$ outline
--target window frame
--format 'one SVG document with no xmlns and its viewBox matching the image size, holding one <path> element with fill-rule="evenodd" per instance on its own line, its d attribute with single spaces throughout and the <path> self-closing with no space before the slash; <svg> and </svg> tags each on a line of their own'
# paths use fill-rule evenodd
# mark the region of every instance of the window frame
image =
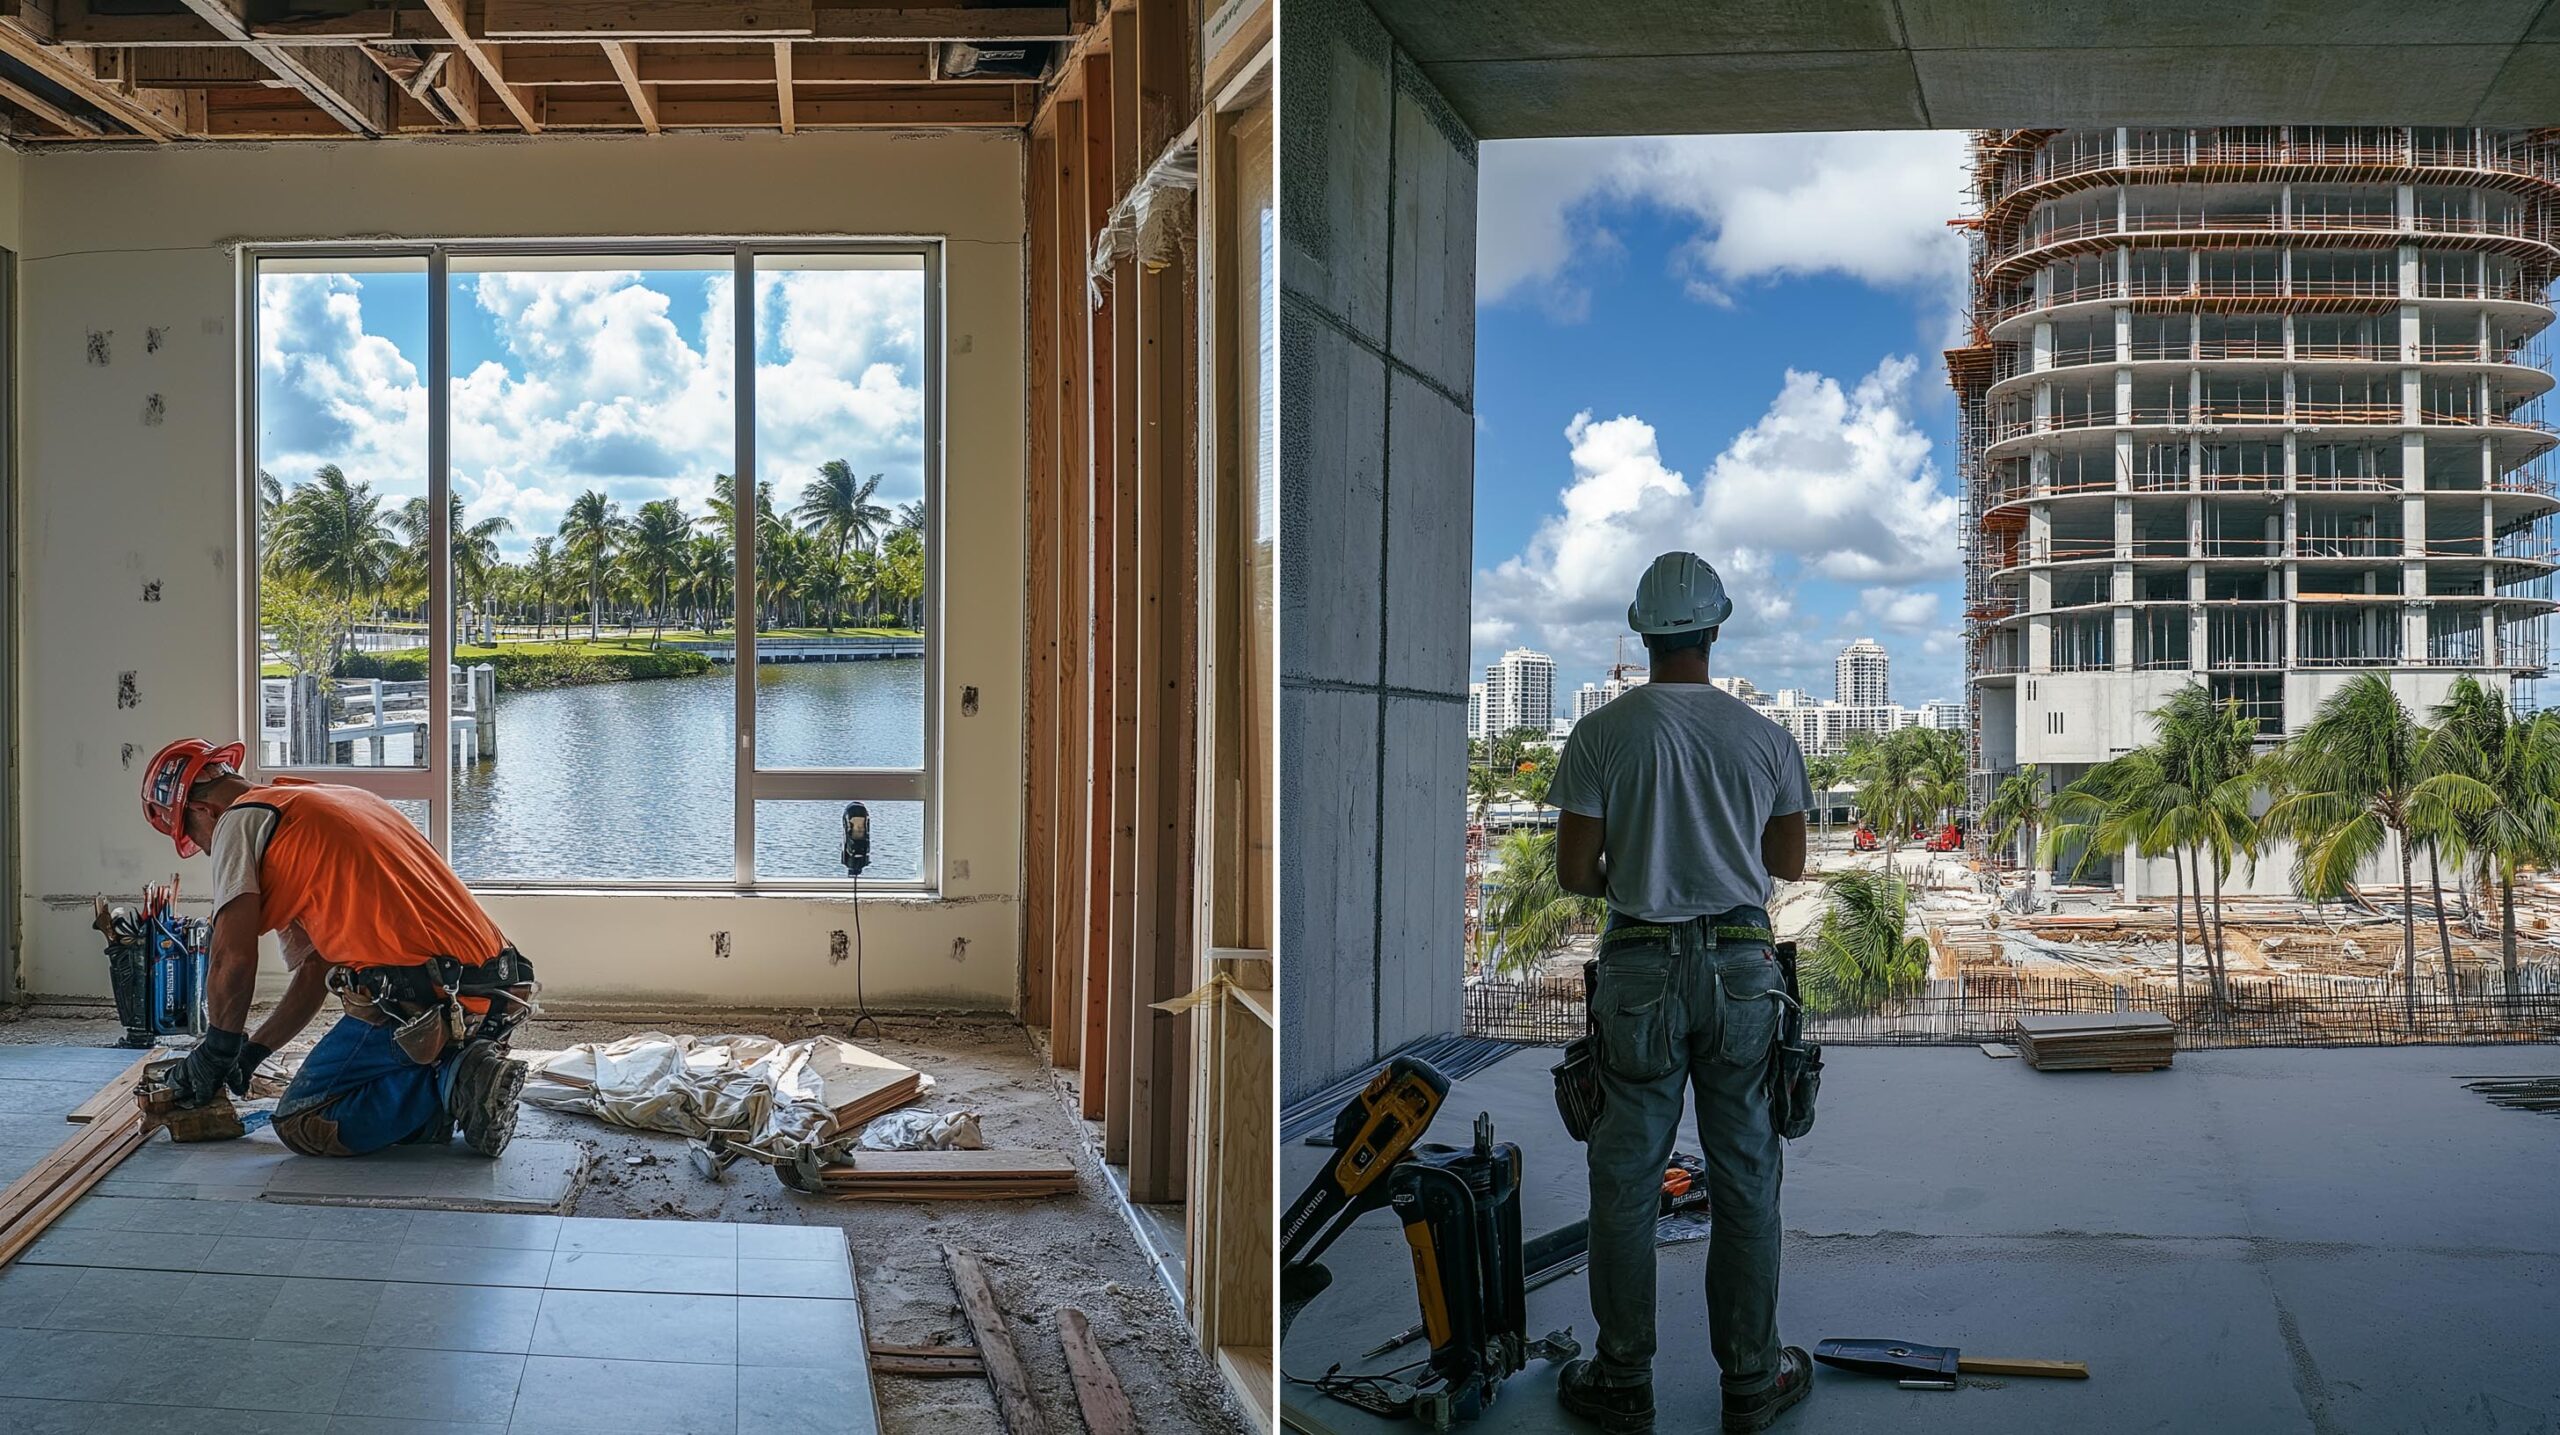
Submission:
<svg viewBox="0 0 2560 1435">
<path fill-rule="evenodd" d="M 450 259 L 630 258 L 638 268 L 652 257 L 729 258 L 733 285 L 732 388 L 735 491 L 752 497 L 761 481 L 756 453 L 756 285 L 759 258 L 877 254 L 920 258 L 924 286 L 919 378 L 924 524 L 922 761 L 918 768 L 758 767 L 756 753 L 755 583 L 733 583 L 733 868 L 730 878 L 469 877 L 477 892 L 571 893 L 579 891 L 839 895 L 851 892 L 937 897 L 942 889 L 941 792 L 944 591 L 945 240 L 921 235 L 759 240 L 717 237 L 246 243 L 236 247 L 237 431 L 234 550 L 239 561 L 239 731 L 259 731 L 262 654 L 256 494 L 259 440 L 259 279 L 263 262 L 420 260 L 426 271 L 427 483 L 431 550 L 449 557 L 428 567 L 428 670 L 445 673 L 452 665 L 450 529 L 451 460 Z M 755 807 L 760 802 L 798 800 L 920 803 L 919 871 L 913 879 L 758 877 L 755 868 Z M 426 802 L 430 843 L 451 861 L 453 763 L 450 701 L 430 702 L 423 765 L 414 768 L 265 764 L 262 744 L 251 741 L 246 775 L 259 782 L 278 776 L 320 778 L 397 800 Z M 755 522 L 736 524 L 735 573 L 754 574 Z"/>
</svg>

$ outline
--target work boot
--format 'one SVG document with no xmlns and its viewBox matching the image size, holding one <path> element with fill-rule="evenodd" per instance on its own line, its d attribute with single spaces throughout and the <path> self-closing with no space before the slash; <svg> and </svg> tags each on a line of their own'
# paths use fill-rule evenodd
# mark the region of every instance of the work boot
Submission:
<svg viewBox="0 0 2560 1435">
<path fill-rule="evenodd" d="M 450 1143 L 455 1133 L 455 1123 L 450 1113 L 440 1110 L 433 1115 L 416 1131 L 402 1138 L 397 1144 L 445 1145 Z"/>
<path fill-rule="evenodd" d="M 528 1073 L 527 1063 L 506 1057 L 496 1043 L 470 1040 L 459 1055 L 447 1109 L 469 1147 L 483 1155 L 497 1157 L 512 1138 L 517 1116 L 517 1102 Z"/>
<path fill-rule="evenodd" d="M 1612 1435 L 1644 1435 L 1654 1429 L 1654 1399 L 1650 1380 L 1635 1384 L 1615 1385 L 1599 1383 L 1593 1359 L 1577 1359 L 1566 1364 L 1559 1373 L 1557 1390 L 1560 1403 L 1569 1411 Z"/>
<path fill-rule="evenodd" d="M 1722 1402 L 1722 1427 L 1726 1435 L 1743 1435 L 1768 1429 L 1781 1413 L 1809 1396 L 1812 1384 L 1812 1365 L 1805 1351 L 1791 1345 L 1782 1350 L 1778 1379 L 1763 1390 L 1744 1397 L 1726 1393 Z"/>
</svg>

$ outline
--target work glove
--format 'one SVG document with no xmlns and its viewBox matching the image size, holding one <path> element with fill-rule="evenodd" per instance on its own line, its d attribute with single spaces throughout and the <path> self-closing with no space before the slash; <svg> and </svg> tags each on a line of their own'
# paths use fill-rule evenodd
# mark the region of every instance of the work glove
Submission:
<svg viewBox="0 0 2560 1435">
<path fill-rule="evenodd" d="M 239 1058 L 229 1074 L 227 1084 L 236 1096 L 246 1098 L 252 1081 L 258 1069 L 273 1052 L 272 1048 L 250 1040 L 243 1045 Z"/>
<path fill-rule="evenodd" d="M 244 1033 L 213 1028 L 186 1054 L 172 1079 L 173 1093 L 178 1106 L 190 1109 L 203 1106 L 218 1097 L 228 1083 L 245 1047 Z"/>
</svg>

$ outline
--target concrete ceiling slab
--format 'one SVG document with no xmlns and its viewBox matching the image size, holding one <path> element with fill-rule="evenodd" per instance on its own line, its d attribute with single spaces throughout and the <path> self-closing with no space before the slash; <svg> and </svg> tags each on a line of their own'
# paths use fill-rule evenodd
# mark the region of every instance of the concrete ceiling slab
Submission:
<svg viewBox="0 0 2560 1435">
<path fill-rule="evenodd" d="M 2517 42 L 2544 7 L 2544 0 L 2463 0 L 2459 10 L 2401 0 L 2265 0 L 2241 7 L 2226 0 L 2146 0 L 2140 4 L 2093 4 L 2062 0 L 1943 0 L 1904 6 L 1907 43 L 1915 49 L 2024 48 L 2106 49 L 2165 47 L 2292 47 L 2304 44 L 2417 46 Z"/>
<path fill-rule="evenodd" d="M 2533 43 L 2516 46 L 2488 90 L 2471 122 L 2486 126 L 2540 126 L 2560 122 L 2560 43 Z"/>
<path fill-rule="evenodd" d="M 2405 52 L 2396 63 L 2384 64 L 2370 48 L 2325 47 L 2127 50 L 2103 57 L 2103 79 L 2092 79 L 2097 57 L 2079 50 L 1928 50 L 1913 54 L 1931 124 L 1942 128 L 2118 124 L 2145 119 L 2169 123 L 2263 123 L 2468 124 L 2509 54 L 2506 46 L 2440 46 Z"/>
<path fill-rule="evenodd" d="M 1465 62 L 1423 67 L 1457 112 L 1482 139 L 1577 135 L 1629 135 L 1931 128 L 1906 52 L 1885 50 L 1864 52 L 1697 55 L 1503 62 Z"/>
<path fill-rule="evenodd" d="M 1706 54 L 1770 51 L 1896 49 L 1906 44 L 1891 0 L 1774 0 L 1770 3 L 1700 4 L 1693 0 L 1608 0 L 1604 3 L 1559 4 L 1552 0 L 1481 0 L 1477 4 L 1455 5 L 1442 0 L 1377 0 L 1374 9 L 1405 49 L 1423 63 L 1464 60 Z"/>
</svg>

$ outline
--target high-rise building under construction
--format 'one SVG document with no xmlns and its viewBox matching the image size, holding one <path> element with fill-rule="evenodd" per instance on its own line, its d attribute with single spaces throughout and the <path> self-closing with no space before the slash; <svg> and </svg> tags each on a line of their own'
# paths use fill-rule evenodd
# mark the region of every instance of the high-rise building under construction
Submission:
<svg viewBox="0 0 2560 1435">
<path fill-rule="evenodd" d="M 1972 342 L 1947 355 L 1961 407 L 1970 723 L 1977 791 L 2022 762 L 2063 780 L 2148 738 L 2147 713 L 2191 681 L 2244 706 L 2270 738 L 2301 727 L 2323 697 L 2359 672 L 2383 672 L 2420 716 L 2465 672 L 2503 689 L 2543 673 L 2551 591 L 2552 433 L 2539 414 L 2552 381 L 2542 343 L 2560 251 L 2560 130 L 2295 127 L 1983 131 L 1974 141 Z"/>
</svg>

